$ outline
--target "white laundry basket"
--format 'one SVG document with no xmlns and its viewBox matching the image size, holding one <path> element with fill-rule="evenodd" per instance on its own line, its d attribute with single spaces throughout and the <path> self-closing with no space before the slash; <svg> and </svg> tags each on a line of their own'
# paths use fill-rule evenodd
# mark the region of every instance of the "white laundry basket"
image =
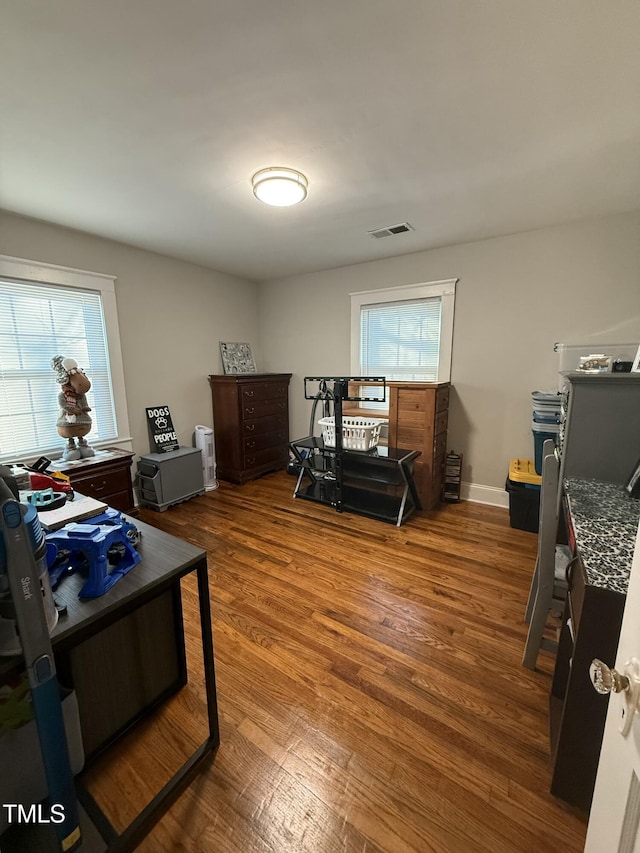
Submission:
<svg viewBox="0 0 640 853">
<path fill-rule="evenodd" d="M 195 447 L 201 450 L 203 471 L 203 479 L 205 491 L 213 490 L 217 488 L 215 448 L 214 433 L 212 428 L 202 425 L 195 425 Z"/>
<path fill-rule="evenodd" d="M 386 420 L 343 416 L 342 421 L 342 440 L 344 449 L 366 451 L 375 448 L 378 443 L 382 426 L 388 422 Z M 326 446 L 335 446 L 335 418 L 332 416 L 319 419 L 318 423 L 321 427 L 323 440 Z"/>
</svg>

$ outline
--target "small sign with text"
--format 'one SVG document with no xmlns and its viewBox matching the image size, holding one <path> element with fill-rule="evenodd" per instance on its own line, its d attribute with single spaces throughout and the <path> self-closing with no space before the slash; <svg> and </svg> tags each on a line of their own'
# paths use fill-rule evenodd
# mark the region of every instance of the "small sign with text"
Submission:
<svg viewBox="0 0 640 853">
<path fill-rule="evenodd" d="M 150 407 L 146 408 L 147 419 L 151 440 L 151 451 L 158 453 L 170 452 L 179 448 L 179 443 L 173 425 L 169 407 L 165 405 Z"/>
</svg>

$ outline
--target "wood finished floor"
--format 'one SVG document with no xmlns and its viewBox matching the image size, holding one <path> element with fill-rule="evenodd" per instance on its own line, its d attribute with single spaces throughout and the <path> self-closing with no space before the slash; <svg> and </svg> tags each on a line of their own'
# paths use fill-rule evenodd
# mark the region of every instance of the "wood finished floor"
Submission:
<svg viewBox="0 0 640 853">
<path fill-rule="evenodd" d="M 294 479 L 282 471 L 241 487 L 221 483 L 217 490 L 162 513 L 144 510 L 141 519 L 208 550 L 221 736 L 219 752 L 143 842 L 141 851 L 214 851 L 218 853 L 483 853 L 582 852 L 586 828 L 585 819 L 549 795 L 547 701 L 554 658 L 542 652 L 536 673 L 520 665 L 526 631 L 523 616 L 536 549 L 536 536 L 509 528 L 508 511 L 464 502 L 414 517 L 400 528 L 292 498 Z M 122 827 L 160 786 L 172 767 L 204 738 L 204 696 L 197 647 L 199 634 L 195 588 L 190 579 L 183 583 L 190 683 L 151 720 L 122 741 L 94 770 L 92 788 L 117 825 Z"/>
</svg>

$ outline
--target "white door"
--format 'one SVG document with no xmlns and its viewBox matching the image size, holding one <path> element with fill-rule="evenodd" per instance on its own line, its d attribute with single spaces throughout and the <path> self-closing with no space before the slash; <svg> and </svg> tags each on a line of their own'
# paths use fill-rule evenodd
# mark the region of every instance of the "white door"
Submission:
<svg viewBox="0 0 640 853">
<path fill-rule="evenodd" d="M 638 828 L 640 817 L 640 713 L 631 713 L 627 699 L 631 691 L 611 693 L 594 795 L 586 839 L 585 853 L 640 853 L 640 835 Z M 635 659 L 640 660 L 640 527 L 636 543 L 615 668 L 620 673 L 624 672 L 626 663 Z M 621 733 L 621 728 L 630 717 L 631 722 L 628 734 Z M 605 661 L 609 666 L 614 662 Z"/>
</svg>

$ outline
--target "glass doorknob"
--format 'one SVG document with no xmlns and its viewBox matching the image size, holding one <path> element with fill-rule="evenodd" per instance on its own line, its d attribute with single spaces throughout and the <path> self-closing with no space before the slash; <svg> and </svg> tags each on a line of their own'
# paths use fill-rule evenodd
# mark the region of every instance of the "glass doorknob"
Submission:
<svg viewBox="0 0 640 853">
<path fill-rule="evenodd" d="M 619 693 L 628 690 L 630 686 L 629 678 L 625 675 L 618 672 L 615 668 L 611 668 L 599 659 L 594 659 L 591 664 L 590 669 L 590 677 L 594 688 L 599 694 Z"/>
</svg>

